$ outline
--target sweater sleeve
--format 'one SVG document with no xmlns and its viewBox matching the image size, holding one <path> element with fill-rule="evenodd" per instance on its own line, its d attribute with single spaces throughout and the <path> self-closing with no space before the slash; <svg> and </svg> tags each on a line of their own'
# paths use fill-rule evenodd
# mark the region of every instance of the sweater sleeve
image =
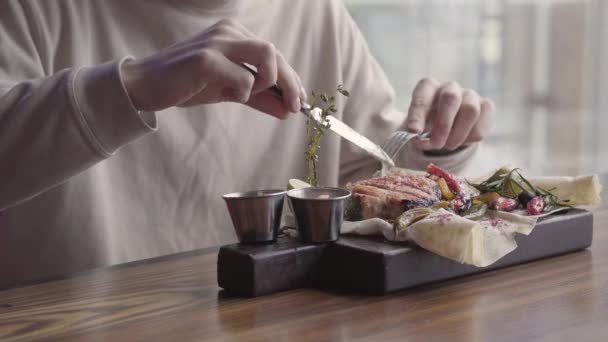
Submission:
<svg viewBox="0 0 608 342">
<path fill-rule="evenodd" d="M 120 65 L 128 57 L 96 66 L 61 70 L 51 75 L 45 75 L 34 35 L 35 28 L 29 25 L 25 11 L 15 2 L 10 1 L 1 6 L 4 12 L 0 21 L 0 137 L 0 210 L 15 205 L 65 181 L 116 152 L 123 145 L 155 129 L 155 113 L 139 113 L 132 105 L 120 76 Z"/>
<path fill-rule="evenodd" d="M 346 123 L 372 140 L 381 145 L 384 141 L 393 131 L 402 129 L 407 115 L 395 107 L 395 92 L 379 64 L 372 55 L 362 34 L 341 1 L 332 1 L 334 5 L 337 41 L 339 48 L 342 67 L 343 83 L 351 94 L 344 106 L 343 113 L 343 119 Z M 401 150 L 400 154 L 395 159 L 397 166 L 412 169 L 424 169 L 431 162 L 457 173 L 462 172 L 466 168 L 477 148 L 474 144 L 455 153 L 434 156 L 415 149 L 411 144 Z M 339 183 L 344 184 L 351 181 L 368 177 L 379 168 L 379 163 L 369 157 L 351 144 L 342 142 L 341 153 L 341 171 Z"/>
</svg>

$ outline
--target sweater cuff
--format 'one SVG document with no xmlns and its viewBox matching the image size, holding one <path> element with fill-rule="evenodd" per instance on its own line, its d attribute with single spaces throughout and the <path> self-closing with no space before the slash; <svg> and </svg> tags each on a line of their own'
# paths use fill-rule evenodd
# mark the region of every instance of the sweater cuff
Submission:
<svg viewBox="0 0 608 342">
<path fill-rule="evenodd" d="M 125 57 L 118 61 L 114 61 L 92 67 L 81 68 L 74 73 L 71 84 L 71 92 L 75 106 L 86 134 L 91 142 L 101 154 L 107 157 L 113 154 L 122 146 L 146 134 L 156 130 L 156 114 L 152 112 L 140 112 L 135 109 L 129 97 L 121 78 L 121 64 L 133 57 Z"/>
<path fill-rule="evenodd" d="M 438 154 L 428 153 L 418 149 L 412 144 L 407 144 L 401 152 L 397 160 L 398 166 L 418 170 L 426 170 L 428 164 L 432 163 L 437 165 L 456 174 L 461 174 L 466 168 L 473 158 L 478 148 L 479 143 L 474 143 L 448 154 L 442 153 Z"/>
</svg>

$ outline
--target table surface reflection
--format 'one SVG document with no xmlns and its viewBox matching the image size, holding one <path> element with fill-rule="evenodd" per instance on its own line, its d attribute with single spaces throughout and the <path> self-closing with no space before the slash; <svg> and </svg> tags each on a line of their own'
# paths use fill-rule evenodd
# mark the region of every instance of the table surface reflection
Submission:
<svg viewBox="0 0 608 342">
<path fill-rule="evenodd" d="M 0 291 L 0 341 L 62 340 L 112 340 L 178 341 L 215 339 L 232 340 L 379 340 L 468 341 L 603 341 L 608 335 L 608 209 L 604 204 L 595 210 L 594 239 L 592 247 L 587 250 L 378 297 L 301 289 L 253 299 L 231 297 L 221 291 L 216 282 L 217 249 L 213 248 L 97 270 L 59 280 Z"/>
</svg>

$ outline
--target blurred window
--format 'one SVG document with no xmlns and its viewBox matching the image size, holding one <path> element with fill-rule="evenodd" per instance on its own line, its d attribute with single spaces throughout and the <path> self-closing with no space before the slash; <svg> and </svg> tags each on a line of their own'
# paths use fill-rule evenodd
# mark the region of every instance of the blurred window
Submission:
<svg viewBox="0 0 608 342">
<path fill-rule="evenodd" d="M 533 174 L 572 174 L 608 171 L 608 135 L 602 132 L 608 125 L 608 89 L 608 67 L 604 61 L 608 61 L 608 27 L 604 22 L 608 9 L 608 1 L 600 0 L 345 0 L 348 8 L 366 37 L 371 50 L 384 68 L 399 96 L 399 103 L 402 108 L 407 108 L 411 91 L 420 78 L 430 76 L 444 81 L 454 80 L 495 100 L 497 107 L 497 128 L 486 144 L 499 163 L 508 162 L 526 169 Z"/>
</svg>

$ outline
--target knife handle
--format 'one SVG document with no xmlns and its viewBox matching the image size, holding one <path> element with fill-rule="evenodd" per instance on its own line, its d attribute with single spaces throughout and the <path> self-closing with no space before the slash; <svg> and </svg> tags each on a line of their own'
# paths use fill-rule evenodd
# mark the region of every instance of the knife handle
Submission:
<svg viewBox="0 0 608 342">
<path fill-rule="evenodd" d="M 283 100 L 283 91 L 275 84 L 273 85 L 266 90 L 268 90 L 270 95 L 271 95 L 282 102 Z M 301 113 L 307 116 L 309 115 L 308 112 L 313 108 L 307 103 L 302 103 L 300 110 Z M 258 77 L 258 72 L 251 67 L 251 66 L 245 63 L 240 64 L 255 77 Z"/>
<path fill-rule="evenodd" d="M 281 89 L 275 84 L 268 88 L 268 90 L 272 96 L 282 101 L 283 99 L 283 93 Z M 258 72 L 252 68 L 252 67 L 245 63 L 240 64 L 247 70 L 255 77 L 258 77 Z"/>
</svg>

